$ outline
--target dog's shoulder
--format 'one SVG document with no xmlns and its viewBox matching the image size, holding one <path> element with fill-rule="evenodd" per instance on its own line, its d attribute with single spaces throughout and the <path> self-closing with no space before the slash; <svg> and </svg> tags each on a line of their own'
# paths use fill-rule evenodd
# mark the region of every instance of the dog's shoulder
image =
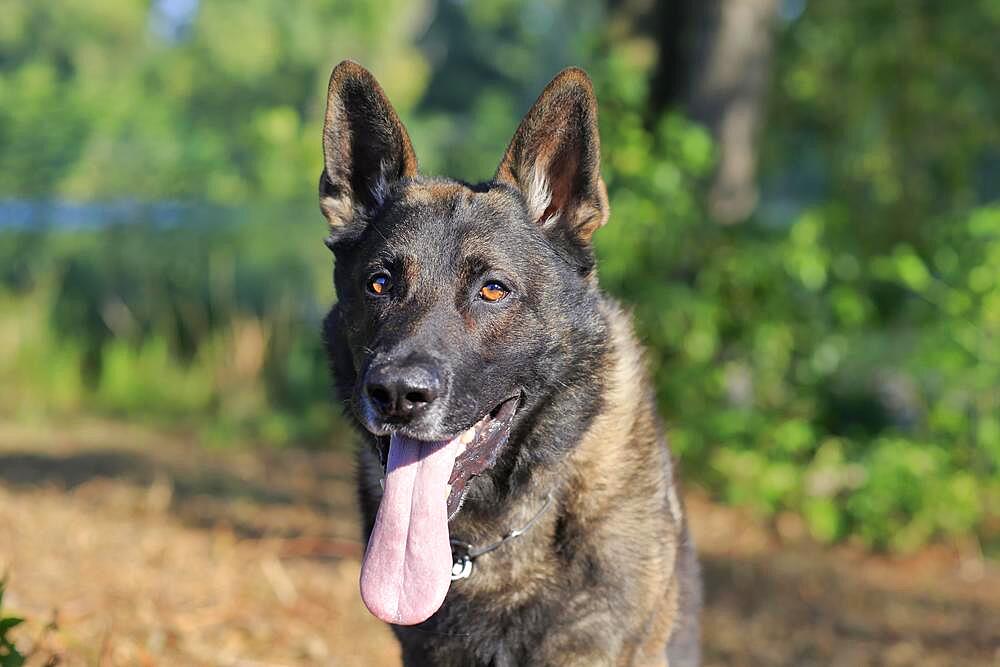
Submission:
<svg viewBox="0 0 1000 667">
<path fill-rule="evenodd" d="M 681 522 L 681 509 L 675 501 L 673 465 L 656 405 L 655 395 L 648 375 L 644 351 L 634 331 L 630 314 L 612 298 L 604 297 L 601 302 L 602 314 L 607 324 L 609 345 L 601 370 L 603 385 L 601 408 L 569 458 L 571 466 L 578 478 L 580 502 L 613 502 L 625 513 L 667 510 L 667 520 L 677 523 Z"/>
</svg>

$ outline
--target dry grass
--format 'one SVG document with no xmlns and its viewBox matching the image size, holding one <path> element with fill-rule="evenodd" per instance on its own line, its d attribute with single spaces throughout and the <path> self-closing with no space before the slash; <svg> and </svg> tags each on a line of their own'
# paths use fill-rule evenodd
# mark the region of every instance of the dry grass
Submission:
<svg viewBox="0 0 1000 667">
<path fill-rule="evenodd" d="M 14 634 L 20 647 L 34 653 L 29 664 L 98 665 L 397 665 L 398 653 L 389 631 L 366 613 L 357 595 L 358 552 L 350 461 L 342 455 L 299 452 L 212 452 L 179 438 L 114 424 L 86 423 L 58 429 L 0 427 L 0 568 L 12 576 L 6 605 L 30 620 Z M 794 518 L 784 517 L 775 529 L 764 529 L 740 511 L 715 506 L 694 494 L 689 502 L 707 576 L 706 663 L 712 665 L 1000 665 L 1000 572 L 995 565 L 939 547 L 904 560 L 870 556 L 851 548 L 824 551 L 806 539 Z"/>
</svg>

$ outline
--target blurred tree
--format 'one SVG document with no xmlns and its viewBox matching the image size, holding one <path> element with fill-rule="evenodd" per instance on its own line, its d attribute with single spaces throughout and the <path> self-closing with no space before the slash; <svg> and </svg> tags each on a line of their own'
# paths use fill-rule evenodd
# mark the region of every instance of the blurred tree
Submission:
<svg viewBox="0 0 1000 667">
<path fill-rule="evenodd" d="M 569 65 L 588 66 L 595 64 L 594 45 L 598 39 L 603 11 L 599 2 L 582 3 L 571 0 L 543 0 L 536 2 L 505 0 L 485 3 L 441 0 L 426 33 L 418 42 L 430 63 L 433 72 L 410 125 L 423 167 L 433 173 L 445 173 L 473 180 L 491 178 L 506 145 L 520 119 L 548 81 L 559 70 Z"/>
<path fill-rule="evenodd" d="M 961 3 L 919 2 L 898 3 L 885 0 L 859 0 L 850 2 L 809 2 L 801 16 L 791 17 L 779 34 L 776 71 L 771 89 L 767 121 L 768 136 L 764 158 L 765 187 L 786 195 L 836 202 L 840 212 L 842 241 L 869 253 L 884 252 L 901 242 L 911 243 L 923 253 L 931 253 L 940 218 L 1000 197 L 1000 98 L 995 91 L 1000 72 L 995 43 L 1000 30 L 1000 4 L 994 0 L 970 0 Z"/>
<path fill-rule="evenodd" d="M 708 129 L 717 145 L 717 162 L 709 195 L 709 209 L 715 219 L 726 224 L 745 221 L 755 209 L 758 197 L 756 172 L 757 146 L 771 68 L 771 52 L 780 0 L 608 0 L 612 11 L 636 33 L 647 36 L 654 41 L 657 57 L 651 80 L 649 113 L 653 119 L 666 110 L 679 110 Z"/>
<path fill-rule="evenodd" d="M 321 161 L 316 142 L 323 112 L 325 81 L 334 62 L 349 57 L 365 61 L 393 91 L 395 102 L 406 111 L 422 91 L 429 70 L 412 41 L 429 19 L 427 1 L 386 0 L 370 3 L 306 1 L 289 4 L 280 0 L 209 0 L 191 3 L 179 18 L 184 30 L 172 30 L 161 5 L 142 0 L 6 0 L 0 34 L 0 194 L 23 197 L 52 196 L 86 199 L 123 197 L 143 199 L 191 198 L 230 202 L 261 198 L 282 199 L 310 196 Z"/>
</svg>

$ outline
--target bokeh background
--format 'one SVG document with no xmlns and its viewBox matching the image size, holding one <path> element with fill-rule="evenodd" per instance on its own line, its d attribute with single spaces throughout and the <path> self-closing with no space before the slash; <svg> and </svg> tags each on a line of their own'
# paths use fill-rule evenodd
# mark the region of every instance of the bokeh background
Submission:
<svg viewBox="0 0 1000 667">
<path fill-rule="evenodd" d="M 687 487 L 708 578 L 707 658 L 710 665 L 1000 664 L 1000 253 L 1000 3 L 873 0 L 379 0 L 3 0 L 0 4 L 0 569 L 10 575 L 1 616 L 28 619 L 0 630 L 35 664 L 263 664 L 393 664 L 392 640 L 363 610 L 355 592 L 357 541 L 350 479 L 353 438 L 331 399 L 318 322 L 334 298 L 315 189 L 327 76 L 339 59 L 354 58 L 376 74 L 410 130 L 424 173 L 488 180 L 520 117 L 552 75 L 568 64 L 587 68 L 600 96 L 604 175 L 611 199 L 611 221 L 597 236 L 602 285 L 633 308 Z M 0 665 L 16 659 L 0 638 Z"/>
</svg>

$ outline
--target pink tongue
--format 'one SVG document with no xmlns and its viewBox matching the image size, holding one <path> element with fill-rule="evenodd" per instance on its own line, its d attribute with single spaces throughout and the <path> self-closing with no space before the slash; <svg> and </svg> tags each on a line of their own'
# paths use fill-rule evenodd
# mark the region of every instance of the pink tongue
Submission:
<svg viewBox="0 0 1000 667">
<path fill-rule="evenodd" d="M 441 606 L 449 588 L 452 560 L 447 515 L 448 482 L 457 456 L 458 438 L 448 441 L 424 442 L 393 435 L 390 441 L 384 492 L 363 561 L 360 582 L 362 599 L 369 610 L 382 621 L 402 625 L 413 625 L 426 620 Z"/>
</svg>

